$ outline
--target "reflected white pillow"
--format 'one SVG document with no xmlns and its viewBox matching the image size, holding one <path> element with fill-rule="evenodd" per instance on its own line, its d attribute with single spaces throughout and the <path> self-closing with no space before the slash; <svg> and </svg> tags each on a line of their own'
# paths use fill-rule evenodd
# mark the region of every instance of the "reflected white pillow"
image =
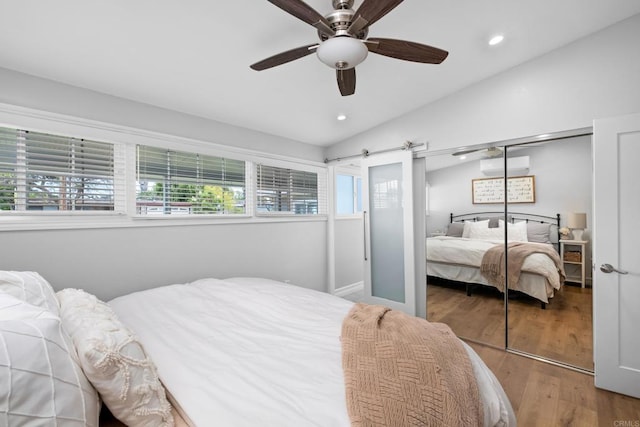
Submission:
<svg viewBox="0 0 640 427">
<path fill-rule="evenodd" d="M 492 240 L 504 240 L 504 227 L 484 228 L 477 227 L 470 229 L 469 239 Z"/>
<path fill-rule="evenodd" d="M 0 377 L 0 420 L 4 420 L 8 426 L 28 425 L 41 426 L 98 427 L 100 403 L 97 393 L 84 375 L 78 363 L 76 354 L 70 339 L 64 331 L 59 317 L 46 309 L 29 304 L 6 293 L 0 291 Z"/>
<path fill-rule="evenodd" d="M 472 230 L 477 232 L 485 229 L 486 227 L 488 230 L 489 220 L 475 221 L 464 221 L 464 227 L 462 235 L 463 238 L 471 238 L 470 235 Z"/>
<path fill-rule="evenodd" d="M 0 271 L 0 290 L 32 305 L 44 308 L 52 312 L 57 316 L 59 313 L 59 304 L 52 287 L 42 276 L 35 272 L 21 271 Z"/>
<path fill-rule="evenodd" d="M 507 232 L 509 241 L 517 241 L 526 242 L 528 241 L 527 234 L 527 221 L 521 221 L 514 224 L 510 223 L 507 223 Z M 504 229 L 504 221 L 500 219 L 499 224 L 499 228 Z"/>
<path fill-rule="evenodd" d="M 174 425 L 174 421 L 164 388 L 159 380 L 155 366 L 133 333 L 120 322 L 111 308 L 91 294 L 75 289 L 65 289 L 56 293 L 60 303 L 61 318 L 75 345 L 84 371 L 113 415 L 128 426 L 151 426 L 166 427 Z"/>
</svg>

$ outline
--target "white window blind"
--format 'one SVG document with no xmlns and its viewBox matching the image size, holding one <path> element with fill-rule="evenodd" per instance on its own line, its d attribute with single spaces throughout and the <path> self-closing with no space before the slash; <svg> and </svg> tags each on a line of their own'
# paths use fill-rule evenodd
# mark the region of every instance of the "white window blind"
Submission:
<svg viewBox="0 0 640 427">
<path fill-rule="evenodd" d="M 136 196 L 137 214 L 142 215 L 182 215 L 205 214 L 245 214 L 246 174 L 244 161 L 235 160 L 189 152 L 183 152 L 148 146 L 137 145 L 137 185 Z"/>
<path fill-rule="evenodd" d="M 114 176 L 114 145 L 106 143 L 8 128 L 0 128 L 0 211 L 116 211 Z"/>
<path fill-rule="evenodd" d="M 319 207 L 318 174 L 314 172 L 275 167 L 257 164 L 257 187 L 256 191 L 257 201 L 257 214 L 270 212 L 298 214 L 315 214 L 322 213 Z"/>
</svg>

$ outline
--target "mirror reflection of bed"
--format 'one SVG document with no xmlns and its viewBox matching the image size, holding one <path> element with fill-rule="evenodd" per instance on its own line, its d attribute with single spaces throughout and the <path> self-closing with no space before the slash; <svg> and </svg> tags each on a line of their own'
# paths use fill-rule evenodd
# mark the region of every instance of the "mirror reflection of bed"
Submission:
<svg viewBox="0 0 640 427">
<path fill-rule="evenodd" d="M 504 232 L 506 227 L 509 234 L 508 270 L 510 276 L 518 275 L 509 280 L 509 291 L 511 296 L 526 296 L 538 301 L 543 310 L 564 283 L 564 271 L 558 252 L 560 215 L 553 217 L 522 213 L 513 213 L 504 220 L 504 213 L 496 211 L 454 215 L 452 212 L 445 236 L 429 236 L 427 243 L 427 275 L 453 282 L 464 283 L 467 295 L 471 296 L 472 292 L 484 286 L 492 287 L 503 293 L 504 272 L 502 260 L 504 256 Z"/>
<path fill-rule="evenodd" d="M 514 157 L 527 157 L 528 168 L 508 171 L 507 176 L 533 176 L 535 185 L 535 201 L 527 203 L 510 203 L 506 205 L 499 203 L 473 203 L 472 180 L 501 176 L 484 174 L 479 163 L 487 159 L 482 150 L 472 153 L 465 160 L 447 153 L 427 158 L 428 207 L 427 212 L 427 319 L 447 323 L 460 336 L 470 340 L 542 357 L 587 370 L 593 370 L 592 310 L 589 268 L 584 288 L 576 277 L 576 263 L 568 263 L 560 257 L 559 229 L 567 226 L 567 219 L 572 212 L 586 212 L 587 223 L 591 217 L 591 136 L 587 135 L 519 146 L 500 147 L 498 163 L 503 165 L 506 151 L 508 166 Z M 507 261 L 521 256 L 511 255 L 512 250 L 525 252 L 521 247 L 538 245 L 547 247 L 543 252 L 524 256 L 519 283 L 510 283 L 506 303 L 501 287 L 488 282 L 480 270 L 491 271 L 491 266 L 480 266 L 487 249 L 498 245 L 504 250 L 504 229 L 509 231 L 509 244 L 516 246 L 507 252 Z M 587 241 L 580 259 L 586 266 L 591 265 L 588 226 L 582 238 Z M 558 271 L 566 271 L 567 281 L 563 282 Z M 522 232 L 526 242 L 515 243 Z M 467 223 L 467 235 L 461 237 Z M 531 261 L 536 256 L 541 263 Z"/>
</svg>

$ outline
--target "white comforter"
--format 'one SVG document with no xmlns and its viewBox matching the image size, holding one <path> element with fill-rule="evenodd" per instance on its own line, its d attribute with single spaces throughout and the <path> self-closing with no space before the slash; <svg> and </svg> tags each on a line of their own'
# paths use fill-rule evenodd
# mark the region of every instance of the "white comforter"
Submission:
<svg viewBox="0 0 640 427">
<path fill-rule="evenodd" d="M 471 239 L 445 236 L 440 236 L 427 239 L 426 250 L 426 260 L 430 261 L 456 265 L 468 266 L 480 268 L 483 256 L 488 249 L 498 244 L 504 244 L 504 241 Z M 553 260 L 546 255 L 540 253 L 536 253 L 528 256 L 525 260 L 522 267 L 523 272 L 535 273 L 545 277 L 553 288 L 557 290 L 561 288 L 560 276 Z M 530 244 L 537 245 L 542 243 L 532 243 Z"/>
<path fill-rule="evenodd" d="M 117 298 L 109 303 L 123 322 L 135 331 L 158 368 L 159 375 L 180 412 L 195 426 L 308 426 L 349 426 L 344 393 L 340 338 L 341 324 L 353 303 L 327 294 L 264 279 L 235 278 L 225 280 L 205 279 L 186 285 L 170 285 Z M 470 348 L 466 347 L 470 353 L 483 399 L 486 425 L 507 425 L 499 422 L 515 422 L 509 402 L 496 379 Z"/>
</svg>

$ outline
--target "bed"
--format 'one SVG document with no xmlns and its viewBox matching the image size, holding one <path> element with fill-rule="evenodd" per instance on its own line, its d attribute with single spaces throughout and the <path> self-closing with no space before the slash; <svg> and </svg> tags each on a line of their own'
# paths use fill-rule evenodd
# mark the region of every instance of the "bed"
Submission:
<svg viewBox="0 0 640 427">
<path fill-rule="evenodd" d="M 325 426 L 386 425 L 390 423 L 362 424 L 353 421 L 348 399 L 351 382 L 346 380 L 344 342 L 351 337 L 345 332 L 344 323 L 359 308 L 379 310 L 400 316 L 399 312 L 381 307 L 355 303 L 324 293 L 270 280 L 257 278 L 203 279 L 190 283 L 164 286 L 119 297 L 106 304 L 82 290 L 66 289 L 55 293 L 47 282 L 35 273 L 30 276 L 11 271 L 11 279 L 23 289 L 36 289 L 4 296 L 0 271 L 0 339 L 11 352 L 12 341 L 6 339 L 3 321 L 9 317 L 23 320 L 33 303 L 41 305 L 33 314 L 33 322 L 47 321 L 60 334 L 65 335 L 66 363 L 80 385 L 74 395 L 65 400 L 68 409 L 56 404 L 47 414 L 55 421 L 44 425 L 97 425 L 96 394 L 126 425 L 189 426 L 222 425 L 227 426 Z M 481 422 L 472 425 L 515 425 L 515 417 L 508 399 L 495 377 L 474 351 L 451 333 L 451 340 L 459 345 L 459 352 L 445 354 L 443 359 L 464 360 L 473 379 Z M 56 388 L 43 387 L 28 389 L 21 380 L 8 388 L 12 399 L 24 393 L 34 404 L 30 411 L 42 411 L 39 393 L 50 392 L 59 399 L 68 392 L 68 381 Z M 400 368 L 387 367 L 388 372 L 408 367 L 404 349 L 395 360 Z M 9 406 L 9 416 L 24 416 L 24 409 Z M 73 412 L 74 423 L 54 411 L 62 409 Z M 440 377 L 437 383 L 458 383 L 461 377 Z M 440 387 L 428 387 L 427 393 L 441 400 Z M 434 324 L 400 313 L 425 328 Z M 32 351 L 28 360 L 37 365 L 42 355 Z M 14 362 L 3 364 L 0 356 L 0 378 L 3 366 L 13 369 Z M 366 368 L 372 362 L 366 358 L 356 360 Z M 380 352 L 389 355 L 395 351 L 387 346 Z M 25 351 L 22 344 L 15 343 L 19 355 Z M 420 358 L 429 359 L 434 352 L 426 352 Z M 4 387 L 0 392 L 0 404 L 3 400 Z"/>
<path fill-rule="evenodd" d="M 354 303 L 327 294 L 269 280 L 253 278 L 233 278 L 225 280 L 207 279 L 188 284 L 165 287 L 117 298 L 109 303 L 123 322 L 133 328 L 158 366 L 158 370 L 176 408 L 191 425 L 204 425 L 206 420 L 216 419 L 220 425 L 325 426 L 350 426 L 344 395 L 344 381 L 341 367 L 340 326 Z M 463 346 L 470 356 L 481 391 L 486 425 L 514 422 L 508 400 L 492 373 L 469 347 Z"/>
<path fill-rule="evenodd" d="M 426 261 L 427 276 L 466 284 L 467 295 L 471 295 L 472 285 L 494 286 L 503 291 L 502 287 L 492 283 L 482 271 L 482 263 L 488 250 L 499 245 L 503 246 L 505 224 L 502 219 L 504 213 L 494 212 L 482 212 L 468 214 L 450 215 L 450 222 L 446 234 L 427 238 L 426 247 Z M 532 243 L 528 246 L 538 246 L 538 249 L 545 249 L 549 254 L 534 253 L 524 259 L 520 276 L 508 282 L 509 290 L 520 292 L 538 300 L 543 308 L 549 303 L 557 291 L 561 290 L 564 280 L 564 272 L 557 251 L 560 215 L 548 216 L 520 213 L 511 213 L 507 219 L 506 226 L 510 234 L 509 240 L 515 240 Z"/>
</svg>

